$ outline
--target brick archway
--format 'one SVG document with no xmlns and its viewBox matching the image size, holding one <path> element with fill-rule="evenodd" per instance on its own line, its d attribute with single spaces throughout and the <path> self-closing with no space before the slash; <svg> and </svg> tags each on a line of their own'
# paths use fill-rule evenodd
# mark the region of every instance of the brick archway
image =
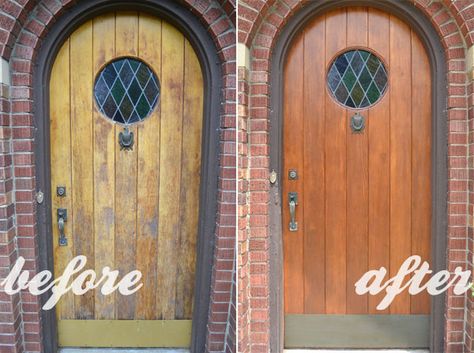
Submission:
<svg viewBox="0 0 474 353">
<path fill-rule="evenodd" d="M 7 273 L 18 257 L 22 256 L 26 259 L 28 269 L 34 272 L 38 271 L 38 232 L 36 222 L 36 199 L 34 140 L 35 124 L 33 106 L 33 82 L 34 64 L 43 39 L 48 35 L 48 31 L 61 16 L 75 5 L 75 1 L 35 0 L 5 1 L 0 6 L 0 52 L 3 58 L 2 64 L 4 81 L 0 91 L 1 132 L 0 141 L 2 148 L 0 152 L 2 179 L 0 187 L 0 224 L 0 242 L 2 250 L 0 267 L 3 273 Z M 233 153 L 235 124 L 231 118 L 235 108 L 235 0 L 191 0 L 182 2 L 183 6 L 189 8 L 208 31 L 217 49 L 222 65 L 222 106 L 220 114 L 221 143 L 219 174 L 218 214 L 216 220 L 215 244 L 211 302 L 208 321 L 207 348 L 208 352 L 221 352 L 233 345 L 235 328 L 231 307 L 236 307 L 231 297 L 235 291 L 235 281 L 233 277 L 233 215 L 232 202 L 235 192 L 231 185 L 235 171 L 235 159 Z M 0 324 L 6 323 L 2 338 L 2 352 L 42 352 L 40 307 L 38 298 L 26 293 L 11 297 L 0 292 L 2 306 Z M 8 77 L 8 69 L 11 73 L 11 81 Z"/>
<path fill-rule="evenodd" d="M 271 56 L 276 42 L 285 26 L 309 2 L 293 0 L 255 1 L 242 0 L 239 7 L 239 69 L 238 74 L 240 92 L 239 99 L 239 125 L 244 131 L 239 140 L 240 164 L 247 168 L 247 173 L 240 173 L 239 189 L 243 196 L 252 195 L 240 198 L 239 249 L 239 263 L 243 265 L 239 273 L 240 301 L 244 303 L 239 312 L 239 334 L 241 351 L 269 351 L 271 341 L 269 319 L 275 303 L 268 289 L 270 281 L 270 257 L 276 255 L 270 251 L 270 233 L 272 220 L 269 216 L 269 203 L 273 202 L 269 194 L 268 172 L 270 164 L 269 149 L 269 132 L 271 128 L 270 111 L 270 92 Z M 415 1 L 413 5 L 421 10 L 436 30 L 445 50 L 448 87 L 447 112 L 449 136 L 448 156 L 449 160 L 448 217 L 448 268 L 453 269 L 458 265 L 472 269 L 472 231 L 470 217 L 473 208 L 470 196 L 472 192 L 471 179 L 472 161 L 469 153 L 472 127 L 469 123 L 472 118 L 472 82 L 467 79 L 467 49 L 473 45 L 474 24 L 472 20 L 474 8 L 470 2 L 430 1 Z M 471 297 L 456 297 L 450 291 L 447 295 L 445 352 L 469 352 L 473 349 L 472 340 L 471 315 L 468 311 L 464 321 L 464 311 L 471 307 Z"/>
<path fill-rule="evenodd" d="M 307 4 L 307 1 L 293 0 L 284 0 L 254 1 L 244 0 L 239 2 L 239 19 L 238 42 L 244 44 L 249 47 L 253 45 L 254 41 L 259 34 L 264 34 L 262 27 L 269 25 L 273 26 L 278 32 L 292 15 Z M 456 1 L 444 0 L 440 1 L 424 0 L 412 0 L 411 2 L 417 7 L 421 9 L 432 22 L 442 37 L 446 37 L 456 32 L 462 35 L 468 48 L 474 44 L 474 21 L 472 20 L 474 11 L 473 4 L 468 1 Z M 457 28 L 450 26 L 446 26 L 453 21 Z"/>
<path fill-rule="evenodd" d="M 26 29 L 34 30 L 31 33 L 38 34 L 34 29 L 38 26 L 46 28 L 54 23 L 55 19 L 61 16 L 62 12 L 73 6 L 76 0 L 49 0 L 37 2 L 39 0 L 28 0 L 12 1 L 8 0 L 1 4 L 1 9 L 5 13 L 0 15 L 0 56 L 9 61 L 13 49 L 21 33 Z M 216 38 L 222 35 L 225 31 L 216 28 L 216 20 L 223 16 L 231 21 L 235 29 L 235 0 L 198 1 L 194 0 L 181 0 L 181 2 L 197 15 L 204 24 L 211 27 L 212 34 Z M 224 30 L 227 24 L 223 24 Z M 41 31 L 42 35 L 46 34 Z"/>
</svg>

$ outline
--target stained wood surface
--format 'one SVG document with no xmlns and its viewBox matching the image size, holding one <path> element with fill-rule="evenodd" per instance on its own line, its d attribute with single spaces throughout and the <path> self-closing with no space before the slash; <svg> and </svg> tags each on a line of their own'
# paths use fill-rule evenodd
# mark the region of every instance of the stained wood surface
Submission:
<svg viewBox="0 0 474 353">
<path fill-rule="evenodd" d="M 71 169 L 72 165 L 71 154 L 71 114 L 70 93 L 69 89 L 64 89 L 64 86 L 70 87 L 70 39 L 68 39 L 58 53 L 55 63 L 52 69 L 51 78 L 50 91 L 51 97 L 56 97 L 55 103 L 50 106 L 50 138 L 51 144 L 50 148 L 51 158 L 59 168 L 51 168 L 51 182 L 53 192 L 55 192 L 57 186 L 63 186 L 70 192 L 72 183 L 72 176 Z M 72 202 L 71 198 L 59 198 L 52 196 L 52 212 L 55 273 L 63 273 L 68 263 L 73 256 L 74 252 L 74 238 L 68 238 L 68 247 L 58 247 L 59 232 L 57 225 L 57 208 L 64 208 L 71 210 Z M 75 316 L 74 296 L 72 292 L 67 292 L 58 303 L 56 308 L 58 318 L 61 319 Z M 68 221 L 65 225 L 66 232 L 69 232 L 74 221 L 74 214 L 69 212 L 68 217 Z"/>
<path fill-rule="evenodd" d="M 305 213 L 313 216 L 313 222 L 303 222 L 304 230 L 304 241 L 303 245 L 305 253 L 313 255 L 303 257 L 304 268 L 325 268 L 325 236 L 309 236 L 313 234 L 324 235 L 325 225 L 325 213 L 324 192 L 320 192 L 325 189 L 324 167 L 325 161 L 325 149 L 326 137 L 324 133 L 325 119 L 325 105 L 318 102 L 324 102 L 325 96 L 324 91 L 319 89 L 318 84 L 325 79 L 325 57 L 319 54 L 319 48 L 324 48 L 326 28 L 323 22 L 317 21 L 305 34 L 305 53 L 304 62 L 313 61 L 313 70 L 309 70 L 304 76 L 304 116 L 310 117 L 304 120 L 304 141 L 312 141 L 311 148 L 304 148 L 304 170 L 303 177 L 305 182 L 303 204 Z M 320 271 L 312 276 L 304 276 L 304 311 L 325 311 L 325 300 L 326 294 L 325 287 L 320 285 L 325 282 L 326 275 L 325 271 Z M 295 138 L 302 143 L 302 138 Z M 314 45 L 306 45 L 314 41 Z"/>
<path fill-rule="evenodd" d="M 168 233 L 174 237 L 158 237 L 158 278 L 157 299 L 158 305 L 161 309 L 160 316 L 164 319 L 170 319 L 175 316 L 177 283 L 176 278 L 178 258 L 177 253 L 179 246 L 179 231 L 180 227 L 179 218 L 180 189 L 181 175 L 181 164 L 183 128 L 182 124 L 184 80 L 184 41 L 182 35 L 174 28 L 168 25 L 162 27 L 162 36 L 167 39 L 162 48 L 162 57 L 163 61 L 161 83 L 162 91 L 167 92 L 169 99 L 161 103 L 162 110 L 161 133 L 160 165 L 168 167 L 160 169 L 159 200 L 160 207 L 159 234 Z"/>
<path fill-rule="evenodd" d="M 369 124 L 367 133 L 370 142 L 368 158 L 369 168 L 369 188 L 368 249 L 368 269 L 377 269 L 381 267 L 390 268 L 390 193 L 388 192 L 390 185 L 390 142 L 389 138 L 390 126 L 390 105 L 391 97 L 388 90 L 386 96 L 368 111 Z M 369 46 L 386 60 L 386 65 L 390 66 L 390 43 L 389 38 L 390 24 L 389 15 L 379 10 L 369 9 L 369 27 L 368 36 Z M 376 310 L 376 305 L 383 299 L 383 294 L 375 296 L 369 295 L 369 314 L 387 314 L 388 310 L 380 311 Z"/>
<path fill-rule="evenodd" d="M 94 221 L 95 267 L 96 273 L 100 273 L 103 267 L 115 262 L 115 251 L 109 251 L 115 248 L 115 222 L 114 218 L 115 200 L 115 163 L 114 158 L 116 151 L 115 129 L 95 108 L 93 112 L 94 144 Z M 115 57 L 115 14 L 109 14 L 93 19 L 93 66 L 94 72 L 98 72 L 104 65 Z M 95 294 L 95 319 L 115 319 L 115 295 L 103 296 L 98 290 Z"/>
<path fill-rule="evenodd" d="M 411 40 L 409 27 L 395 17 L 390 16 L 390 71 L 389 84 L 391 88 L 390 123 L 390 214 L 391 221 L 390 226 L 390 274 L 393 276 L 411 251 L 411 199 L 412 195 L 411 178 L 412 173 L 411 156 L 411 75 Z M 410 300 L 408 292 L 403 292 L 395 299 L 390 308 L 390 312 L 403 313 L 410 313 Z"/>
<path fill-rule="evenodd" d="M 137 238 L 137 211 L 138 207 L 137 200 L 137 176 L 138 172 L 137 165 L 137 154 L 140 144 L 140 137 L 137 132 L 137 125 L 131 125 L 130 130 L 136 138 L 133 150 L 129 151 L 122 151 L 118 148 L 115 154 L 115 185 L 116 189 L 115 198 L 115 218 L 116 222 L 115 231 L 115 253 L 116 259 L 121 261 L 116 261 L 116 267 L 120 272 L 125 273 L 129 272 L 135 269 L 137 256 L 136 250 Z M 138 54 L 138 17 L 130 13 L 117 13 L 116 18 L 115 30 L 116 46 L 116 56 L 134 56 Z M 125 297 L 116 292 L 116 319 L 128 319 L 134 316 L 136 304 L 136 294 Z M 115 140 L 122 129 L 120 125 L 115 125 Z"/>
<path fill-rule="evenodd" d="M 368 265 L 368 214 L 369 210 L 368 195 L 369 172 L 368 167 L 368 151 L 369 141 L 367 133 L 359 134 L 353 134 L 350 128 L 347 129 L 346 152 L 347 173 L 346 177 L 347 193 L 347 231 L 347 260 L 346 313 L 351 314 L 368 313 L 368 295 L 361 296 L 356 294 L 353 285 L 367 269 Z M 362 47 L 368 47 L 368 12 L 366 8 L 353 8 L 347 15 L 347 46 Z M 353 112 L 346 110 L 346 126 L 349 126 Z M 370 130 L 371 119 L 367 119 L 366 131 Z M 364 109 L 359 113 L 366 118 L 368 110 Z M 349 186 L 355 183 L 354 187 Z"/>
<path fill-rule="evenodd" d="M 74 245 L 75 255 L 85 255 L 88 259 L 89 266 L 94 267 L 94 232 L 94 215 L 93 184 L 94 173 L 93 168 L 93 127 L 92 123 L 93 109 L 92 93 L 93 89 L 92 58 L 92 22 L 88 22 L 82 26 L 71 35 L 70 56 L 70 81 L 71 117 L 71 154 L 72 164 L 71 168 L 72 180 L 70 195 L 72 202 L 71 213 L 75 215 L 68 234 L 74 234 Z M 75 306 L 75 316 L 79 319 L 94 319 L 94 293 L 90 291 L 81 296 L 74 296 Z M 60 164 L 52 168 L 64 168 Z M 51 190 L 55 190 L 54 185 Z"/>
<path fill-rule="evenodd" d="M 412 254 L 420 255 L 424 260 L 430 260 L 431 216 L 431 78 L 429 60 L 419 38 L 405 23 L 381 11 L 362 7 L 352 7 L 335 10 L 311 21 L 294 40 L 288 52 L 284 67 L 282 205 L 283 219 L 285 314 L 429 314 L 430 300 L 427 295 L 411 296 L 407 294 L 400 295 L 388 310 L 378 312 L 375 308 L 381 297 L 359 296 L 355 293 L 354 284 L 366 271 L 384 266 L 394 276 L 403 261 Z M 366 129 L 360 134 L 353 134 L 349 122 L 355 111 L 344 107 L 335 101 L 326 87 L 327 71 L 335 57 L 346 50 L 365 47 L 377 54 L 385 64 L 390 79 L 384 97 L 373 106 L 359 111 L 366 119 Z M 298 204 L 296 208 L 297 232 L 288 231 L 289 216 L 288 192 L 298 192 Z M 289 169 L 297 169 L 299 178 L 295 180 L 288 180 Z"/>
<path fill-rule="evenodd" d="M 80 297 L 70 295 L 63 297 L 58 306 L 58 318 L 64 320 L 192 320 L 197 235 L 198 227 L 203 103 L 203 80 L 201 68 L 195 52 L 183 34 L 167 22 L 148 15 L 134 12 L 120 12 L 102 15 L 87 22 L 77 29 L 65 43 L 59 52 L 53 67 L 50 84 L 51 96 L 51 175 L 53 218 L 53 234 L 55 250 L 55 273 L 60 275 L 74 255 L 87 255 L 89 267 L 100 273 L 105 266 L 120 270 L 121 274 L 137 269 L 143 273 L 143 288 L 134 295 L 125 297 L 118 294 L 103 297 L 99 290 Z M 93 86 L 96 75 L 112 59 L 126 56 L 138 57 L 149 65 L 159 78 L 161 86 L 159 104 L 147 119 L 131 127 L 136 139 L 132 151 L 119 150 L 118 135 L 123 128 L 106 118 L 98 111 L 93 98 Z M 56 211 L 59 207 L 68 208 L 68 220 L 64 229 L 69 242 L 68 247 L 59 247 Z M 67 197 L 56 197 L 57 185 L 67 186 Z"/>
<path fill-rule="evenodd" d="M 412 31 L 411 38 L 412 57 L 420 59 L 412 61 L 412 97 L 411 101 L 412 111 L 412 167 L 416 167 L 416 171 L 412 171 L 412 197 L 411 201 L 412 211 L 411 225 L 412 229 L 411 247 L 413 253 L 419 254 L 424 261 L 430 261 L 431 257 L 430 239 L 431 235 L 431 199 L 425 195 L 430 195 L 432 185 L 430 175 L 432 167 L 431 162 L 431 84 L 430 71 L 426 69 L 429 65 L 429 60 L 422 45 Z M 424 292 L 419 295 L 411 298 L 411 313 L 429 313 L 430 302 L 428 293 Z"/>
<path fill-rule="evenodd" d="M 326 302 L 325 309 L 326 313 L 335 313 L 346 312 L 346 305 L 347 281 L 339 279 L 348 277 L 346 264 L 347 258 L 347 214 L 346 210 L 347 198 L 346 182 L 347 170 L 347 150 L 346 141 L 347 137 L 346 110 L 338 104 L 334 104 L 331 97 L 325 95 L 326 104 L 325 131 L 326 136 L 325 151 L 326 156 L 325 165 L 325 178 L 326 182 L 325 199 L 325 211 L 326 263 L 325 267 L 326 277 Z M 336 53 L 344 49 L 347 45 L 346 33 L 347 29 L 347 18 L 345 9 L 326 15 L 326 46 L 325 59 L 328 63 Z M 319 233 L 314 236 L 321 236 Z M 321 81 L 323 85 L 325 80 Z"/>
<path fill-rule="evenodd" d="M 184 48 L 184 70 L 183 127 L 186 131 L 182 141 L 181 170 L 181 185 L 186 185 L 180 189 L 180 200 L 179 221 L 180 225 L 179 238 L 179 252 L 177 268 L 178 274 L 176 301 L 175 316 L 181 318 L 192 316 L 192 306 L 194 282 L 194 270 L 196 263 L 196 258 L 193 254 L 197 244 L 194 234 L 198 224 L 198 214 L 196 210 L 199 203 L 199 185 L 196 181 L 196 176 L 200 174 L 201 144 L 202 133 L 201 126 L 196 124 L 203 114 L 202 95 L 202 88 L 204 83 L 200 74 L 201 70 L 199 62 L 190 43 L 186 41 Z"/>
<path fill-rule="evenodd" d="M 137 319 L 153 319 L 156 314 L 156 298 L 158 253 L 158 228 L 159 206 L 158 198 L 160 175 L 160 167 L 159 158 L 160 148 L 161 104 L 152 114 L 147 124 L 138 126 L 138 137 L 140 141 L 138 147 L 138 170 L 137 191 L 138 205 L 144 205 L 137 210 L 137 253 L 145 255 L 136 258 L 137 269 L 142 272 L 144 280 L 144 290 L 137 293 Z M 140 57 L 157 69 L 156 74 L 161 78 L 161 57 L 162 37 L 161 32 L 162 24 L 157 22 L 154 17 L 141 14 L 139 18 L 139 47 Z"/>
<path fill-rule="evenodd" d="M 294 41 L 298 43 L 288 55 L 288 64 L 286 67 L 284 79 L 284 93 L 286 98 L 285 111 L 285 116 L 292 116 L 292 128 L 287 130 L 284 136 L 285 153 L 283 154 L 284 164 L 288 167 L 284 170 L 295 169 L 301 171 L 303 167 L 303 158 L 301 158 L 304 146 L 301 137 L 304 133 L 303 122 L 303 100 L 304 94 L 303 79 L 304 77 L 302 67 L 304 61 L 303 48 L 303 35 L 299 35 Z M 298 227 L 298 232 L 290 233 L 291 237 L 284 237 L 285 256 L 284 269 L 286 275 L 284 284 L 286 293 L 292 293 L 291 296 L 285 296 L 285 306 L 290 312 L 299 313 L 304 313 L 304 307 L 303 297 L 304 293 L 304 265 L 303 246 L 304 222 L 299 222 Z M 299 196 L 296 208 L 296 213 L 299 220 L 303 219 L 303 205 L 305 200 L 303 192 L 303 186 L 302 179 L 297 183 L 289 184 L 287 189 L 283 193 L 282 198 L 283 206 L 287 211 L 289 206 L 288 192 L 298 192 Z M 287 228 L 290 221 L 290 217 L 289 212 L 283 212 L 283 225 Z M 300 178 L 304 178 L 304 174 L 300 174 Z"/>
</svg>

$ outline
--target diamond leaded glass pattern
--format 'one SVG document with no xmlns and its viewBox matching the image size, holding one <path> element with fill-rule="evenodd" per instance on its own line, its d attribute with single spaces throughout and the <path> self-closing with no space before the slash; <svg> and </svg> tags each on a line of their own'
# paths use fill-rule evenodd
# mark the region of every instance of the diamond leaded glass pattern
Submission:
<svg viewBox="0 0 474 353">
<path fill-rule="evenodd" d="M 118 123 L 129 125 L 138 122 L 146 118 L 153 110 L 157 104 L 160 93 L 160 89 L 159 80 L 151 69 L 143 62 L 139 60 L 131 58 L 121 58 L 110 63 L 104 67 L 97 77 L 94 88 L 94 95 L 99 111 L 107 117 Z"/>
<path fill-rule="evenodd" d="M 375 104 L 382 96 L 386 90 L 388 81 L 387 72 L 381 60 L 371 52 L 363 50 L 351 50 L 342 54 L 335 59 L 330 68 L 328 75 L 328 85 L 332 94 L 337 101 L 346 106 L 352 108 L 364 108 Z"/>
</svg>

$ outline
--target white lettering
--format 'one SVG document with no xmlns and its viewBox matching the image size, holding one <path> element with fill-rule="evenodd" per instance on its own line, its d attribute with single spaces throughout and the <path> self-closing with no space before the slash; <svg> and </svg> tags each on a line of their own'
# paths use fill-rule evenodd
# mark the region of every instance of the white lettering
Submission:
<svg viewBox="0 0 474 353">
<path fill-rule="evenodd" d="M 431 295 L 437 295 L 442 293 L 452 286 L 457 281 L 454 287 L 454 292 L 457 296 L 463 294 L 472 287 L 469 281 L 471 275 L 471 271 L 463 271 L 461 267 L 457 267 L 453 275 L 446 270 L 439 271 L 430 278 L 425 285 L 421 284 L 426 276 L 432 274 L 429 265 L 426 261 L 421 264 L 421 256 L 413 255 L 406 259 L 395 276 L 383 283 L 387 271 L 383 266 L 378 270 L 372 270 L 365 273 L 355 284 L 355 290 L 358 295 L 362 295 L 368 293 L 372 295 L 378 294 L 385 290 L 385 295 L 376 308 L 379 310 L 383 310 L 389 307 L 389 306 L 398 295 L 408 288 L 409 293 L 412 295 L 420 294 L 424 289 Z"/>
<path fill-rule="evenodd" d="M 52 273 L 49 271 L 43 271 L 37 274 L 29 281 L 30 275 L 29 270 L 23 270 L 25 260 L 23 257 L 19 257 L 9 274 L 0 284 L 4 289 L 7 294 L 12 295 L 16 294 L 23 290 L 29 290 L 31 294 L 38 296 L 46 292 L 51 289 L 52 293 L 51 297 L 47 300 L 43 307 L 44 310 L 50 310 L 55 306 L 63 295 L 70 291 L 77 295 L 83 295 L 89 291 L 97 288 L 103 283 L 101 290 L 102 295 L 110 295 L 118 289 L 122 295 L 127 296 L 136 292 L 144 285 L 140 282 L 142 278 L 142 273 L 136 270 L 128 273 L 115 285 L 119 275 L 119 271 L 111 271 L 109 267 L 104 267 L 102 271 L 102 276 L 98 281 L 95 270 L 88 270 L 82 271 L 88 262 L 86 256 L 77 256 L 71 260 L 64 271 L 63 275 L 52 281 Z M 76 273 L 77 277 L 69 284 Z"/>
</svg>

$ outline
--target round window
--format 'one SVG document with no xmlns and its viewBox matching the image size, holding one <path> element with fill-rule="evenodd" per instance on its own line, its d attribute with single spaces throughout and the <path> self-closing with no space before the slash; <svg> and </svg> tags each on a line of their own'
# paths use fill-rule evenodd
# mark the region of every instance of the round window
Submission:
<svg viewBox="0 0 474 353">
<path fill-rule="evenodd" d="M 359 49 L 345 52 L 338 56 L 332 63 L 330 67 L 327 80 L 329 89 L 334 98 L 344 106 L 357 109 L 369 107 L 376 103 L 383 95 L 387 87 L 388 78 L 386 69 L 382 61 L 375 55 L 368 51 Z"/>
<path fill-rule="evenodd" d="M 135 58 L 120 58 L 109 63 L 101 70 L 96 79 L 94 87 L 94 95 L 97 105 L 99 111 L 108 118 L 118 123 L 129 125 L 140 121 L 149 116 L 156 106 L 160 95 L 160 84 L 157 77 L 147 64 Z"/>
</svg>

